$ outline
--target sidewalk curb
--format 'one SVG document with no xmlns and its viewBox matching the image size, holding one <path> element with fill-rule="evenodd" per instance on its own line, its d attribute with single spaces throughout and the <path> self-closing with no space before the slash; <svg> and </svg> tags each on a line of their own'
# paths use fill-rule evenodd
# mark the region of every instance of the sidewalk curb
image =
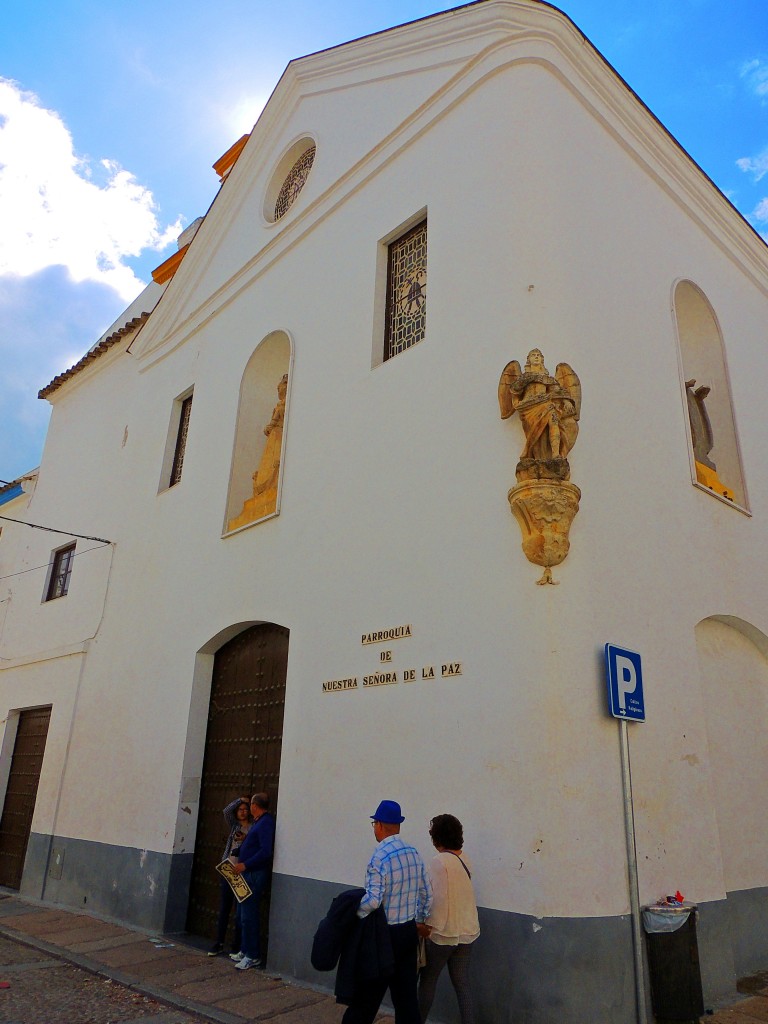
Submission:
<svg viewBox="0 0 768 1024">
<path fill-rule="evenodd" d="M 231 1014 L 213 1007 L 177 997 L 166 990 L 148 983 L 143 983 L 134 977 L 76 952 L 68 952 L 43 940 L 14 930 L 4 925 L 0 918 L 0 936 L 45 953 L 55 959 L 69 963 L 97 976 L 103 977 L 120 984 L 131 990 L 150 997 L 172 1008 L 198 1016 L 217 1024 L 248 1024 L 247 1018 Z"/>
</svg>

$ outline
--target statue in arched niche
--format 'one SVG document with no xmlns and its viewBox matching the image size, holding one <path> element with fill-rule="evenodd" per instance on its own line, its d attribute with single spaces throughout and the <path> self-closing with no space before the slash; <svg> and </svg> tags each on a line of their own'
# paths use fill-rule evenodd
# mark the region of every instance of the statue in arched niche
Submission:
<svg viewBox="0 0 768 1024">
<path fill-rule="evenodd" d="M 253 498 L 274 494 L 276 500 L 281 454 L 288 377 L 285 373 L 278 384 L 278 401 L 274 408 L 269 422 L 264 429 L 264 433 L 268 438 L 259 467 L 253 475 Z"/>
<path fill-rule="evenodd" d="M 708 456 L 714 446 L 715 440 L 706 406 L 704 402 L 711 389 L 703 384 L 694 391 L 697 381 L 693 378 L 685 382 L 685 396 L 688 400 L 688 419 L 691 425 L 691 439 L 693 443 L 693 453 L 697 461 L 713 470 L 718 468 Z"/>
<path fill-rule="evenodd" d="M 280 469 L 288 378 L 288 374 L 284 374 L 277 386 L 278 400 L 273 410 L 272 415 L 264 430 L 267 440 L 259 465 L 253 476 L 253 487 L 252 496 L 245 501 L 240 515 L 230 521 L 227 527 L 230 531 L 274 513 L 277 509 L 277 495 Z"/>
<path fill-rule="evenodd" d="M 696 379 L 692 378 L 685 383 L 689 420 L 696 472 L 697 481 L 715 492 L 732 501 L 735 493 L 720 480 L 715 462 L 710 458 L 715 441 L 713 430 L 705 402 L 711 391 L 710 386 L 702 385 L 695 389 Z"/>
</svg>

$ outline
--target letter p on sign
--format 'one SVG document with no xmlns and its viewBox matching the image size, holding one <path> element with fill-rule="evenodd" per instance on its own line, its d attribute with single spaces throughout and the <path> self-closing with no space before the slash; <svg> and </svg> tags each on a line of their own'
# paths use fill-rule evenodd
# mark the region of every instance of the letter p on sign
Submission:
<svg viewBox="0 0 768 1024">
<path fill-rule="evenodd" d="M 618 697 L 620 710 L 626 711 L 626 699 L 627 695 L 635 693 L 638 679 L 634 664 L 627 656 L 616 654 L 616 668 L 618 675 Z"/>
<path fill-rule="evenodd" d="M 645 721 L 645 716 L 641 656 L 636 652 L 620 648 L 612 644 L 605 644 L 606 671 L 610 712 L 613 717 L 636 721 Z"/>
</svg>

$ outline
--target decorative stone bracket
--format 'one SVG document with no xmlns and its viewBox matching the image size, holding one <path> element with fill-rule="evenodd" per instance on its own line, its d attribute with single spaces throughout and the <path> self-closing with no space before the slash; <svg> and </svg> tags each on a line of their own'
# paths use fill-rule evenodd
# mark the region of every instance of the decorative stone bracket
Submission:
<svg viewBox="0 0 768 1024">
<path fill-rule="evenodd" d="M 552 577 L 551 567 L 560 564 L 566 557 L 569 551 L 569 529 L 579 508 L 580 490 L 573 483 L 560 481 L 534 480 L 521 483 L 508 492 L 510 507 L 521 528 L 523 550 L 529 561 L 545 568 L 542 577 L 536 582 L 540 585 L 558 583 Z"/>
</svg>

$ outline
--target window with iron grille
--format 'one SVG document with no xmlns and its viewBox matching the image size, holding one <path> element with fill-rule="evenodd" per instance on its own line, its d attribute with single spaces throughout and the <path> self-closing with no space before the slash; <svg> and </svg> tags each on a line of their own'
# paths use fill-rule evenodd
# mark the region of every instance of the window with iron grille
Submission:
<svg viewBox="0 0 768 1024">
<path fill-rule="evenodd" d="M 50 575 L 46 592 L 45 601 L 49 601 L 67 595 L 72 571 L 73 560 L 75 555 L 76 542 L 54 552 Z"/>
<path fill-rule="evenodd" d="M 425 220 L 388 245 L 388 256 L 385 343 L 384 356 L 385 360 L 404 351 L 421 341 L 425 337 L 426 314 L 427 256 L 427 221 Z"/>
<path fill-rule="evenodd" d="M 192 394 L 181 401 L 180 415 L 172 468 L 169 482 L 169 486 L 173 486 L 180 481 L 182 473 L 192 402 Z"/>
<path fill-rule="evenodd" d="M 286 213 L 297 197 L 304 186 L 311 170 L 316 152 L 316 147 L 312 144 L 296 161 L 283 182 L 275 204 L 274 215 L 274 221 L 278 220 Z"/>
</svg>

